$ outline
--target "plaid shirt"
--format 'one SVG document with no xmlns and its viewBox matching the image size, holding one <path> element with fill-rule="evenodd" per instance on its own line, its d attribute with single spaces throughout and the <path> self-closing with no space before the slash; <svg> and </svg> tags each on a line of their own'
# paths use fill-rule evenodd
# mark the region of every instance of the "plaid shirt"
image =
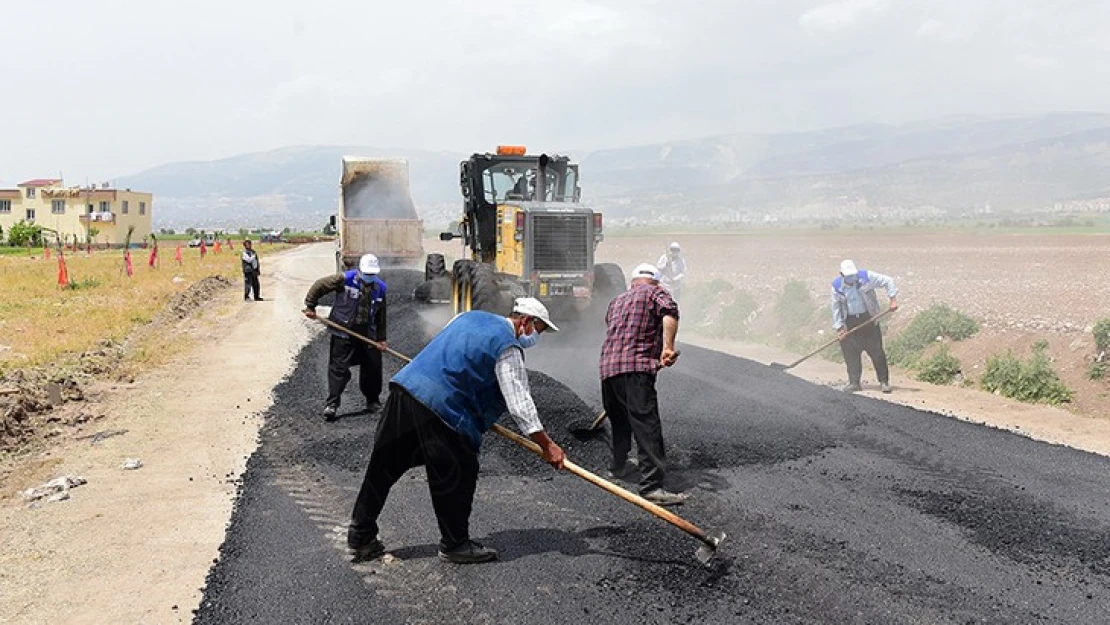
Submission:
<svg viewBox="0 0 1110 625">
<path fill-rule="evenodd" d="M 679 317 L 678 307 L 666 289 L 658 285 L 642 284 L 633 287 L 615 298 L 609 305 L 606 315 L 607 335 L 601 351 L 599 371 L 602 380 L 621 374 L 635 372 L 656 373 L 660 367 L 660 359 L 663 347 L 663 317 L 668 316 Z"/>
</svg>

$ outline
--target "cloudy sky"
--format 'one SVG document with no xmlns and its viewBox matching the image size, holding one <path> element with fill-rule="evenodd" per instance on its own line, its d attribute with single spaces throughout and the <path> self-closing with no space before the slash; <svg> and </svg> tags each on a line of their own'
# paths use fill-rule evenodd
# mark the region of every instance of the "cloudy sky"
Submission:
<svg viewBox="0 0 1110 625">
<path fill-rule="evenodd" d="M 10 0 L 4 6 L 4 53 L 0 57 L 5 94 L 0 100 L 0 186 L 61 172 L 71 181 L 108 179 L 172 161 L 205 160 L 299 144 L 346 144 L 472 151 L 512 142 L 547 149 L 592 149 L 736 132 L 800 130 L 862 122 L 901 122 L 954 114 L 1014 114 L 1062 110 L 1110 111 L 1110 2 L 1099 0 L 687 0 L 568 0 L 560 2 L 453 0 L 366 1 L 213 0 L 58 0 L 39 2 Z"/>
</svg>

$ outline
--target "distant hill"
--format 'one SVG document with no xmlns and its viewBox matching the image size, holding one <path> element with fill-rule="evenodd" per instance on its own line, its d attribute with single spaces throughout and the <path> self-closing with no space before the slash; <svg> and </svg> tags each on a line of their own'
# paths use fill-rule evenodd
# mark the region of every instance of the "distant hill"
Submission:
<svg viewBox="0 0 1110 625">
<path fill-rule="evenodd" d="M 615 217 L 668 219 L 720 217 L 833 217 L 873 211 L 907 214 L 924 211 L 966 212 L 990 205 L 994 211 L 1026 211 L 1046 208 L 1057 202 L 1110 196 L 1110 115 L 1097 113 L 1056 113 L 1011 118 L 952 117 L 900 125 L 866 124 L 808 132 L 729 135 L 569 154 L 582 163 L 583 198 Z M 409 160 L 412 193 L 423 218 L 435 222 L 455 217 L 460 209 L 457 165 L 467 154 L 352 146 L 292 147 L 207 162 L 173 163 L 121 178 L 114 184 L 154 192 L 159 225 L 230 225 L 259 222 L 297 227 L 320 227 L 337 205 L 340 158 L 344 155 L 403 157 Z"/>
</svg>

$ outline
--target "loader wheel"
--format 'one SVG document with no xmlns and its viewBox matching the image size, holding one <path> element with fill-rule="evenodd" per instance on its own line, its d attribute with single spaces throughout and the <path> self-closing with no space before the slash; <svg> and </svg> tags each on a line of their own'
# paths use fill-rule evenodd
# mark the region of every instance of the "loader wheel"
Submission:
<svg viewBox="0 0 1110 625">
<path fill-rule="evenodd" d="M 627 284 L 623 271 L 619 265 L 610 263 L 595 264 L 594 271 L 594 290 L 593 299 L 599 304 L 606 306 L 615 297 L 627 289 Z"/>
<path fill-rule="evenodd" d="M 451 276 L 453 312 L 456 314 L 470 310 L 473 268 L 477 263 L 468 259 L 456 260 L 453 266 Z"/>
<path fill-rule="evenodd" d="M 446 271 L 445 258 L 443 254 L 437 253 L 432 253 L 427 255 L 425 269 L 425 281 L 430 281 L 434 279 L 445 275 Z"/>
<path fill-rule="evenodd" d="M 486 263 L 474 264 L 471 275 L 471 310 L 481 310 L 506 316 L 511 312 L 511 306 L 506 305 L 506 298 L 502 296 L 492 265 Z"/>
</svg>

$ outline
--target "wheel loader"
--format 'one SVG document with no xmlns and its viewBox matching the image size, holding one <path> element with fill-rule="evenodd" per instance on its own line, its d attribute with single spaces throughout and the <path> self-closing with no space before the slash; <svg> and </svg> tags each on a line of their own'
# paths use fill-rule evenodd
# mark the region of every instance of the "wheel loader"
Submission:
<svg viewBox="0 0 1110 625">
<path fill-rule="evenodd" d="M 460 184 L 464 208 L 462 220 L 440 235 L 441 241 L 463 240 L 463 256 L 447 268 L 443 253 L 427 254 L 424 283 L 413 293 L 419 300 L 452 304 L 454 314 L 470 310 L 483 310 L 508 315 L 515 297 L 529 296 L 541 299 L 555 318 L 567 319 L 592 307 L 604 309 L 612 297 L 626 289 L 624 273 L 617 264 L 594 264 L 595 247 L 603 240 L 603 215 L 580 203 L 579 168 L 565 156 L 529 155 L 523 146 L 499 146 L 495 153 L 474 154 L 460 165 Z"/>
</svg>

